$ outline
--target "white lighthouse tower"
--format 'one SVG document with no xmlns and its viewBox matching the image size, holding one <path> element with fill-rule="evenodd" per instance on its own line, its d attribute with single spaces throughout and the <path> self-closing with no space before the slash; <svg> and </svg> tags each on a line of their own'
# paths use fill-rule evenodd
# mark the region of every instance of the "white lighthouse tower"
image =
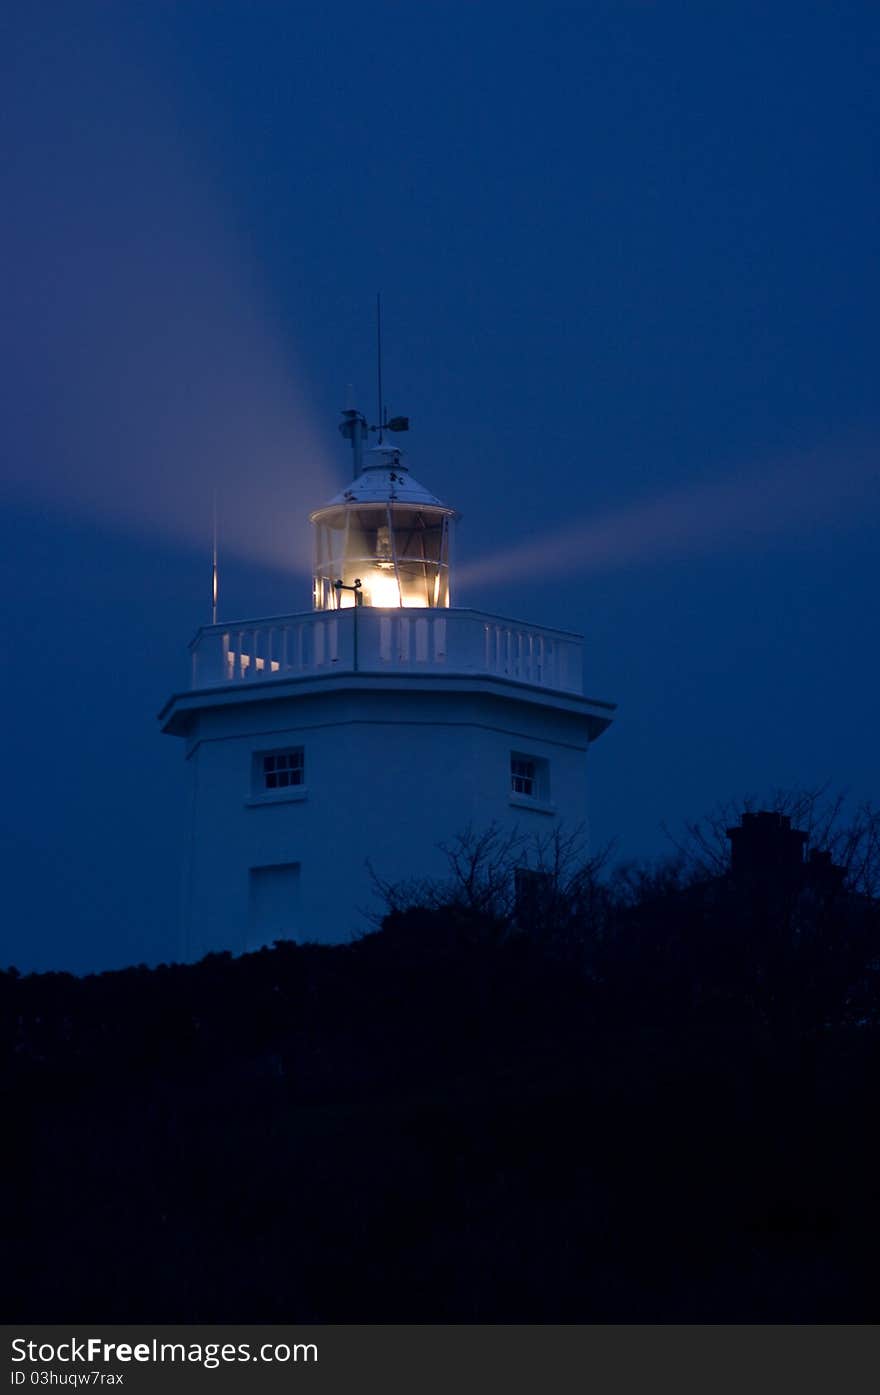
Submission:
<svg viewBox="0 0 880 1395">
<path fill-rule="evenodd" d="M 584 696 L 581 637 L 451 605 L 454 511 L 414 479 L 388 432 L 406 428 L 405 418 L 384 423 L 376 447 L 366 450 L 368 426 L 360 412 L 344 412 L 341 429 L 353 445 L 354 477 L 350 485 L 311 515 L 316 545 L 312 612 L 208 625 L 192 641 L 192 687 L 171 697 L 160 715 L 163 731 L 185 738 L 190 791 L 183 912 L 184 958 L 195 959 L 213 950 L 247 951 L 280 938 L 331 942 L 350 939 L 374 901 L 371 868 L 386 881 L 439 874 L 446 866 L 439 845 L 467 829 L 497 828 L 541 836 L 560 823 L 572 830 L 586 822 L 587 749 L 612 720 L 613 705 Z"/>
</svg>

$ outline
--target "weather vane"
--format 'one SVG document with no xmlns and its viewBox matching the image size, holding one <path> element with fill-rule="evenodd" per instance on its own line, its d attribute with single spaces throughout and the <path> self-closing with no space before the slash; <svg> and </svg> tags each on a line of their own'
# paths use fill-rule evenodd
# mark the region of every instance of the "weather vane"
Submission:
<svg viewBox="0 0 880 1395">
<path fill-rule="evenodd" d="M 377 398 L 377 424 L 369 424 L 363 414 L 349 405 L 342 413 L 343 419 L 339 428 L 344 438 L 351 440 L 354 460 L 354 478 L 359 477 L 363 467 L 363 440 L 366 433 L 377 433 L 379 446 L 383 444 L 385 431 L 398 433 L 409 430 L 410 422 L 408 417 L 402 416 L 389 417 L 383 399 L 383 366 L 382 343 L 381 292 L 377 292 L 376 299 Z"/>
</svg>

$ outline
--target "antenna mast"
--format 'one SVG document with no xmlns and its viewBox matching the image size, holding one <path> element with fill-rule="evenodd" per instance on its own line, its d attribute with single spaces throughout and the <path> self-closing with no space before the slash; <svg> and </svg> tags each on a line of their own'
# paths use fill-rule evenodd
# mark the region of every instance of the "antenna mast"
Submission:
<svg viewBox="0 0 880 1395">
<path fill-rule="evenodd" d="M 212 505 L 212 624 L 217 625 L 218 580 L 218 540 L 217 517 L 217 493 L 215 488 L 213 492 Z"/>
<path fill-rule="evenodd" d="M 358 478 L 363 468 L 363 444 L 368 432 L 377 432 L 379 446 L 383 444 L 385 430 L 395 433 L 409 431 L 409 417 L 394 416 L 389 419 L 383 401 L 381 293 L 377 291 L 376 300 L 377 391 L 378 401 L 378 412 L 377 425 L 368 425 L 365 417 L 350 404 L 342 412 L 342 420 L 339 429 L 344 438 L 351 441 L 353 450 L 354 478 Z M 351 402 L 350 389 L 345 400 Z"/>
<path fill-rule="evenodd" d="M 383 444 L 384 424 L 384 417 L 382 371 L 382 345 L 381 322 L 381 293 L 377 291 L 376 302 L 377 352 L 378 433 L 378 444 Z"/>
</svg>

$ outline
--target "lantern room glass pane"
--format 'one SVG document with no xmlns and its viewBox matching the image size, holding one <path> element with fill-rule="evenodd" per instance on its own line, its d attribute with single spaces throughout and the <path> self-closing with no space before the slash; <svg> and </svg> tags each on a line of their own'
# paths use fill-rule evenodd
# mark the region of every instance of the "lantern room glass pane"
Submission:
<svg viewBox="0 0 880 1395">
<path fill-rule="evenodd" d="M 393 504 L 385 505 L 347 505 L 316 521 L 314 605 L 316 609 L 347 608 L 355 604 L 354 581 L 359 580 L 362 604 L 383 608 L 449 607 L 449 545 L 451 518 L 447 510 Z"/>
</svg>

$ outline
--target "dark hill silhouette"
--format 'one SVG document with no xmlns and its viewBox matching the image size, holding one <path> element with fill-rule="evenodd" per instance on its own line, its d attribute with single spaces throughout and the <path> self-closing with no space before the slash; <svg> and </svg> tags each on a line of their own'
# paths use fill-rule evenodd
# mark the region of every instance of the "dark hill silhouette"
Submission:
<svg viewBox="0 0 880 1395">
<path fill-rule="evenodd" d="M 90 976 L 0 974 L 5 1118 L 10 1121 L 3 1305 L 8 1321 L 535 1321 L 876 1321 L 879 1155 L 876 1113 L 880 1041 L 880 908 L 853 862 L 801 854 L 768 876 L 743 850 L 743 835 L 731 871 L 690 860 L 608 876 L 558 854 L 517 904 L 496 834 L 460 842 L 458 879 L 394 894 L 382 928 L 355 943 L 333 947 L 282 943 L 253 955 Z"/>
</svg>

